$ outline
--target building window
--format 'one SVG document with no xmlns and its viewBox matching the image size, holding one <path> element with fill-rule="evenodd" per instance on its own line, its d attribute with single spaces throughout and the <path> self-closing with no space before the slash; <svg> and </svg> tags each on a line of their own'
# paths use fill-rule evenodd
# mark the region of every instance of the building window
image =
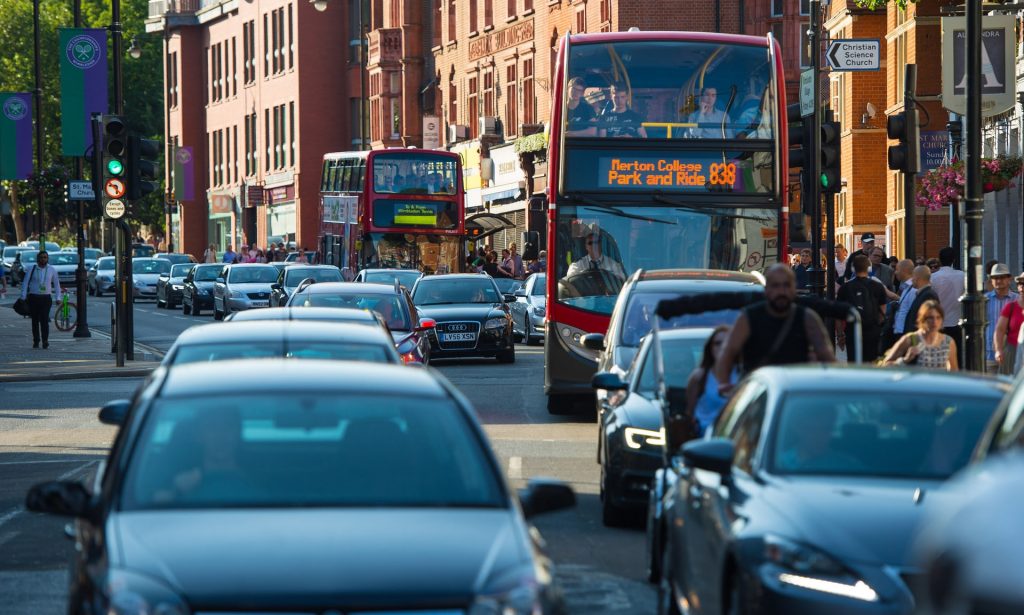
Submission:
<svg viewBox="0 0 1024 615">
<path fill-rule="evenodd" d="M 478 97 L 478 86 L 477 77 L 469 77 L 468 94 L 468 104 L 467 111 L 468 115 L 467 120 L 469 124 L 469 134 L 471 139 L 477 137 L 478 131 L 479 118 Z"/>
<path fill-rule="evenodd" d="M 271 169 L 271 155 L 273 147 L 271 142 L 270 117 L 270 109 L 265 109 L 264 112 L 265 128 L 264 132 L 265 152 L 265 162 L 264 169 L 268 171 Z"/>
<path fill-rule="evenodd" d="M 392 139 L 399 139 L 401 135 L 401 119 L 402 115 L 401 110 L 401 97 L 394 97 L 390 99 L 390 135 Z"/>
<path fill-rule="evenodd" d="M 494 70 L 492 68 L 486 70 L 483 75 L 483 116 L 492 117 L 496 115 L 494 104 L 495 95 L 494 84 Z"/>
<path fill-rule="evenodd" d="M 288 143 L 289 153 L 289 164 L 294 167 L 296 163 L 295 157 L 296 143 L 295 116 L 295 103 L 293 101 L 288 103 L 288 127 L 290 139 Z"/>
<path fill-rule="evenodd" d="M 507 0 L 507 17 L 509 18 L 513 17 L 517 15 L 517 0 Z"/>
<path fill-rule="evenodd" d="M 811 43 L 808 33 L 810 25 L 807 21 L 800 24 L 800 64 L 801 68 L 804 68 L 812 66 Z"/>
<path fill-rule="evenodd" d="M 484 6 L 484 28 L 493 28 L 493 0 L 483 0 Z"/>
<path fill-rule="evenodd" d="M 810 15 L 810 0 L 800 0 L 800 16 L 806 16 Z"/>
<path fill-rule="evenodd" d="M 455 41 L 457 37 L 456 3 L 456 0 L 449 0 L 448 3 L 447 31 L 448 31 L 447 41 L 450 43 Z"/>
<path fill-rule="evenodd" d="M 522 88 L 523 116 L 522 120 L 524 124 L 534 124 L 536 116 L 536 99 L 534 93 L 534 62 L 532 58 L 528 58 L 523 61 L 522 70 Z"/>
<path fill-rule="evenodd" d="M 453 72 L 449 77 L 448 96 L 448 121 L 449 125 L 454 125 L 458 124 L 457 101 L 457 87 L 454 74 Z"/>
<path fill-rule="evenodd" d="M 264 71 L 263 73 L 264 79 L 270 75 L 270 61 L 272 50 L 270 46 L 269 19 L 269 13 L 263 13 L 264 51 Z"/>
<path fill-rule="evenodd" d="M 906 79 L 904 68 L 907 63 L 907 57 L 908 39 L 907 32 L 905 30 L 895 37 L 896 64 L 893 66 L 896 73 L 895 103 L 898 105 L 904 103 L 904 98 Z M 898 13 L 906 13 L 903 11 L 898 11 Z"/>
<path fill-rule="evenodd" d="M 439 47 L 442 43 L 442 13 L 443 13 L 446 0 L 436 0 L 436 7 L 433 13 L 432 44 L 433 47 Z"/>
<path fill-rule="evenodd" d="M 771 16 L 776 17 L 783 16 L 784 12 L 784 0 L 771 0 Z"/>
<path fill-rule="evenodd" d="M 472 34 L 477 31 L 477 24 L 478 0 L 469 0 L 469 30 Z"/>
<path fill-rule="evenodd" d="M 510 137 L 518 133 L 518 127 L 517 72 L 516 63 L 511 63 L 506 68 L 505 95 L 505 134 Z"/>
<path fill-rule="evenodd" d="M 575 15 L 576 33 L 587 33 L 586 7 L 586 4 L 581 4 L 576 9 Z"/>
<path fill-rule="evenodd" d="M 248 84 L 254 82 L 256 78 L 256 65 L 255 61 L 256 57 L 255 51 L 256 47 L 255 40 L 255 20 L 250 20 L 243 25 L 243 51 L 245 60 L 243 70 L 244 83 Z"/>
<path fill-rule="evenodd" d="M 231 41 L 231 75 L 232 73 L 231 82 L 232 96 L 237 96 L 237 70 L 236 37 L 232 36 Z"/>
<path fill-rule="evenodd" d="M 288 36 L 288 68 L 291 69 L 294 67 L 294 35 L 293 12 L 292 4 L 287 5 Z"/>
<path fill-rule="evenodd" d="M 601 30 L 603 32 L 611 32 L 611 15 L 610 0 L 600 0 L 600 8 Z"/>
<path fill-rule="evenodd" d="M 769 25 L 772 36 L 778 43 L 781 48 L 785 49 L 786 47 L 784 39 L 784 22 L 774 22 Z"/>
<path fill-rule="evenodd" d="M 533 0 L 523 0 L 523 9 L 524 13 L 529 12 L 533 10 Z"/>
</svg>

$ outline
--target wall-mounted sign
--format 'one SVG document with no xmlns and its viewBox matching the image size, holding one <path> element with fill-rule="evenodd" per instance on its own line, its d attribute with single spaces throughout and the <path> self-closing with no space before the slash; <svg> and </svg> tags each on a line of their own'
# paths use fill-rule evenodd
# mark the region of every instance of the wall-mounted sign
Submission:
<svg viewBox="0 0 1024 615">
<path fill-rule="evenodd" d="M 949 133 L 943 129 L 939 131 L 921 131 L 920 136 L 920 145 L 921 163 L 920 168 L 922 173 L 935 169 L 942 165 L 947 158 L 949 141 Z"/>
<path fill-rule="evenodd" d="M 423 116 L 423 149 L 440 149 L 441 145 L 441 123 L 439 117 L 431 115 Z"/>
<path fill-rule="evenodd" d="M 982 50 L 981 66 L 982 88 L 982 113 L 985 118 L 1011 110 L 1015 103 L 1015 64 L 1014 43 L 1016 39 L 1015 17 L 1011 15 L 994 15 L 982 17 Z M 943 17 L 942 21 L 942 103 L 946 109 L 959 114 L 966 114 L 967 108 L 966 88 L 967 84 L 967 68 L 966 64 L 967 36 L 965 17 Z"/>
<path fill-rule="evenodd" d="M 497 31 L 491 32 L 470 41 L 469 46 L 469 60 L 472 61 L 516 46 L 520 44 L 532 42 L 534 38 L 534 21 L 531 19 Z"/>
</svg>

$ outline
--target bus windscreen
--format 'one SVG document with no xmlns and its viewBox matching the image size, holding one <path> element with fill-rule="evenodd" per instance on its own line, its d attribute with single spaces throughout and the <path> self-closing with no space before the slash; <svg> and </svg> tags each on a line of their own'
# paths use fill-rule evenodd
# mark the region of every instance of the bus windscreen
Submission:
<svg viewBox="0 0 1024 615">
<path fill-rule="evenodd" d="M 425 155 L 414 156 L 409 154 L 395 155 L 383 154 L 375 156 L 373 164 L 374 192 L 381 193 L 436 195 L 456 195 L 458 161 L 450 157 Z"/>
</svg>

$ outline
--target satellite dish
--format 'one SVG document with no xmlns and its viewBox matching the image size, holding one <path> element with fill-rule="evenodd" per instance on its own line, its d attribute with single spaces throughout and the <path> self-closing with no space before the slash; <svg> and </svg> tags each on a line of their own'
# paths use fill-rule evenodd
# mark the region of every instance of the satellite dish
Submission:
<svg viewBox="0 0 1024 615">
<path fill-rule="evenodd" d="M 876 114 L 877 109 L 872 103 L 868 102 L 866 105 L 866 112 L 869 118 L 874 118 Z"/>
</svg>

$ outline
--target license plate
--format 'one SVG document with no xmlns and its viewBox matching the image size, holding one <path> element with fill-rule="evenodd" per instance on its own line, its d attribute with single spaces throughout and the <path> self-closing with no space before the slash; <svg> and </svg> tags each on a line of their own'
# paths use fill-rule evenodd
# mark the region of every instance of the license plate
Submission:
<svg viewBox="0 0 1024 615">
<path fill-rule="evenodd" d="M 269 305 L 269 301 L 251 301 L 252 308 L 253 307 L 268 307 Z"/>
<path fill-rule="evenodd" d="M 446 333 L 441 335 L 441 340 L 446 342 L 469 341 L 475 341 L 475 333 Z"/>
</svg>

